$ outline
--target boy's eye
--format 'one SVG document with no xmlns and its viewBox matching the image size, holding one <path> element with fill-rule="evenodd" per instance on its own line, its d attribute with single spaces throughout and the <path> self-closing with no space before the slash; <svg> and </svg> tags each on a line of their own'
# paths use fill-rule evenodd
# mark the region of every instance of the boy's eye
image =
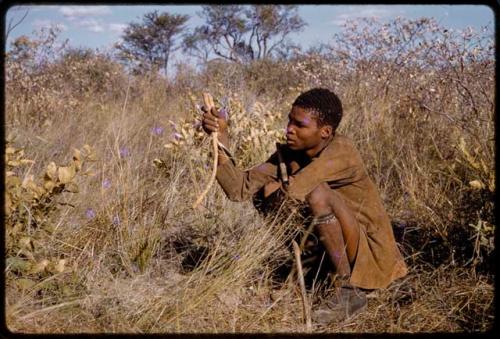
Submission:
<svg viewBox="0 0 500 339">
<path fill-rule="evenodd" d="M 300 128 L 305 127 L 305 124 L 303 122 L 294 120 L 289 117 L 288 121 L 288 125 L 293 125 Z"/>
</svg>

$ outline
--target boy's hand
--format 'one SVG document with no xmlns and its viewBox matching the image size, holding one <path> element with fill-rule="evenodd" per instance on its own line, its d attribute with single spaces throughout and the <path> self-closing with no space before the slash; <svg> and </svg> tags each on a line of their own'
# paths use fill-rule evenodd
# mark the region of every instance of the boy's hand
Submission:
<svg viewBox="0 0 500 339">
<path fill-rule="evenodd" d="M 202 126 L 204 130 L 208 135 L 214 132 L 218 132 L 220 134 L 225 134 L 227 130 L 227 120 L 225 112 L 222 110 L 218 112 L 214 106 L 209 113 L 205 106 L 202 106 L 201 109 L 204 112 L 202 118 Z"/>
</svg>

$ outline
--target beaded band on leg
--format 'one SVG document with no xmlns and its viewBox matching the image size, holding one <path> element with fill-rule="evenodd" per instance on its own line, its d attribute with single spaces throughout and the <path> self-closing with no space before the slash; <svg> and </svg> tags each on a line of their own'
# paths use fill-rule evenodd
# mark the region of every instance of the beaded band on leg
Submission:
<svg viewBox="0 0 500 339">
<path fill-rule="evenodd" d="M 316 217 L 315 216 L 310 224 L 316 226 L 314 225 L 327 224 L 332 223 L 337 220 L 336 216 L 332 213 L 322 216 Z"/>
</svg>

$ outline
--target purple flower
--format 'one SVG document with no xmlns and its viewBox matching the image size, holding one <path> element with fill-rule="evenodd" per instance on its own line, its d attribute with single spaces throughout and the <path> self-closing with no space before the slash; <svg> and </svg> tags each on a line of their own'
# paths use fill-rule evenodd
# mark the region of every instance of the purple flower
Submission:
<svg viewBox="0 0 500 339">
<path fill-rule="evenodd" d="M 192 125 L 195 129 L 200 129 L 202 127 L 202 123 L 201 120 L 195 120 Z"/>
<path fill-rule="evenodd" d="M 115 215 L 112 219 L 112 224 L 116 226 L 117 224 L 118 226 L 121 222 L 120 217 L 117 215 Z"/>
<path fill-rule="evenodd" d="M 107 189 L 111 187 L 111 182 L 110 180 L 106 178 L 103 182 L 102 185 L 103 188 Z"/>
<path fill-rule="evenodd" d="M 178 133 L 173 133 L 172 135 L 174 140 L 178 140 L 177 141 L 181 139 L 182 137 L 182 135 Z"/>
<path fill-rule="evenodd" d="M 219 112 L 222 117 L 227 120 L 228 118 L 228 111 L 225 107 L 221 109 L 220 110 Z"/>
<path fill-rule="evenodd" d="M 130 152 L 128 148 L 124 147 L 122 147 L 121 149 L 120 147 L 119 153 L 121 158 L 124 158 L 129 156 L 130 154 Z"/>
<path fill-rule="evenodd" d="M 92 219 L 95 218 L 96 214 L 94 210 L 92 208 L 88 208 L 85 212 L 85 214 L 88 219 Z"/>
<path fill-rule="evenodd" d="M 160 126 L 155 126 L 151 128 L 151 133 L 157 136 L 161 136 L 163 134 L 164 130 L 164 128 Z"/>
<path fill-rule="evenodd" d="M 233 256 L 233 259 L 236 261 L 240 259 L 240 255 L 239 254 L 235 254 L 237 255 Z"/>
</svg>

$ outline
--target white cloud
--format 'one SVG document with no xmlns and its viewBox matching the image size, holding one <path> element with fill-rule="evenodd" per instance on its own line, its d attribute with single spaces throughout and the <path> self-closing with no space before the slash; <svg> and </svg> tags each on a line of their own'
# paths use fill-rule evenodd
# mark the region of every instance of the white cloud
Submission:
<svg viewBox="0 0 500 339">
<path fill-rule="evenodd" d="M 110 25 L 103 23 L 103 21 L 96 18 L 95 17 L 107 15 L 111 13 L 111 8 L 108 6 L 61 6 L 58 11 L 63 14 L 66 18 L 76 26 L 87 30 L 95 33 L 99 33 L 103 32 L 107 29 L 112 29 Z M 113 29 L 117 29 L 116 27 Z"/>
<path fill-rule="evenodd" d="M 64 16 L 71 20 L 78 18 L 90 16 L 100 16 L 110 14 L 111 10 L 109 6 L 62 6 L 58 9 Z"/>
<path fill-rule="evenodd" d="M 367 17 L 379 19 L 394 17 L 404 14 L 404 12 L 401 8 L 393 9 L 389 6 L 379 7 L 381 6 L 375 6 L 361 5 L 359 6 L 348 6 L 342 14 L 336 15 L 334 19 L 330 21 L 331 24 L 338 25 L 342 25 L 346 23 L 346 21 L 351 20 Z"/>
<path fill-rule="evenodd" d="M 67 26 L 61 23 L 60 23 L 45 19 L 35 19 L 32 24 L 32 25 L 35 30 L 39 30 L 45 28 L 55 27 L 61 30 L 61 31 L 65 31 L 69 28 Z"/>
<path fill-rule="evenodd" d="M 78 26 L 88 30 L 92 32 L 97 32 L 95 33 L 103 32 L 105 29 L 104 25 L 99 21 L 95 19 L 91 18 L 87 18 L 89 19 L 84 19 L 76 23 L 77 25 Z"/>
<path fill-rule="evenodd" d="M 120 34 L 124 31 L 127 26 L 126 24 L 116 23 L 110 23 L 108 26 L 110 31 Z"/>
<path fill-rule="evenodd" d="M 12 8 L 20 8 L 29 9 L 30 11 L 30 13 L 35 13 L 48 10 L 55 11 L 57 11 L 60 7 L 61 6 L 49 5 L 27 5 L 23 6 L 16 6 Z"/>
</svg>

